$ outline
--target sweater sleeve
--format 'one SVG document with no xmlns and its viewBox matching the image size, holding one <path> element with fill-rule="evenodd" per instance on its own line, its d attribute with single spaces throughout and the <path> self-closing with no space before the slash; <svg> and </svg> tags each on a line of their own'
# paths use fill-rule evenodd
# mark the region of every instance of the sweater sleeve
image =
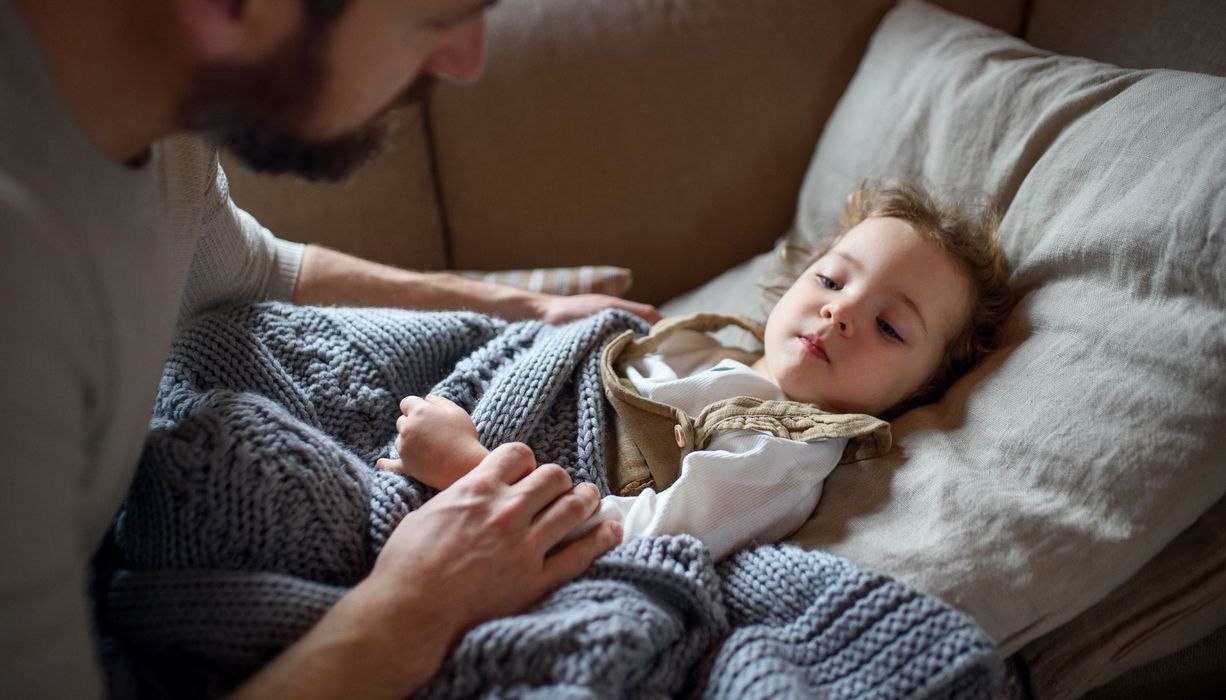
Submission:
<svg viewBox="0 0 1226 700">
<path fill-rule="evenodd" d="M 658 493 L 648 488 L 635 497 L 605 496 L 597 518 L 621 520 L 626 537 L 689 533 L 701 539 L 717 561 L 750 542 L 771 542 L 779 540 L 803 524 L 818 503 L 822 482 L 838 463 L 845 440 L 831 440 L 806 443 L 748 431 L 733 431 L 718 436 L 706 450 L 692 452 L 684 458 L 680 476 L 670 487 Z"/>
<path fill-rule="evenodd" d="M 304 245 L 277 238 L 251 215 L 237 206 L 230 196 L 226 175 L 213 151 L 206 171 L 199 240 L 192 262 L 183 297 L 182 317 L 186 317 L 220 304 L 256 301 L 267 299 L 290 300 L 298 278 Z"/>
<path fill-rule="evenodd" d="M 0 468 L 4 482 L 0 488 L 0 687 L 0 697 L 93 697 L 101 695 L 101 679 L 95 658 L 85 587 L 88 546 L 81 536 L 85 494 L 90 478 L 86 446 L 92 438 L 88 409 L 97 374 L 93 344 L 99 339 L 92 319 L 98 314 L 83 286 L 83 270 L 70 264 L 73 256 L 10 196 L 0 173 L 0 294 L 5 300 L 0 306 Z"/>
</svg>

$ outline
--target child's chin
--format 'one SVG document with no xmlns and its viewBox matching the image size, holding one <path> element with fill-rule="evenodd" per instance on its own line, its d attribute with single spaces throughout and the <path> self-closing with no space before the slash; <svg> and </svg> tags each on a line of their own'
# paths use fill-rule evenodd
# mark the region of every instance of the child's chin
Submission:
<svg viewBox="0 0 1226 700">
<path fill-rule="evenodd" d="M 820 392 L 814 391 L 812 387 L 806 387 L 785 381 L 780 381 L 777 384 L 782 392 L 788 400 L 801 403 L 805 403 L 817 405 L 822 408 L 826 402 L 826 398 Z"/>
</svg>

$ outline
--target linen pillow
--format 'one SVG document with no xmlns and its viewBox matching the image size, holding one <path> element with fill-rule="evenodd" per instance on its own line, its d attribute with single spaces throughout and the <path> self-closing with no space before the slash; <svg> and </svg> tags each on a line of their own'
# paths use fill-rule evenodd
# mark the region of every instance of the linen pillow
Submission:
<svg viewBox="0 0 1226 700">
<path fill-rule="evenodd" d="M 579 266 L 575 267 L 543 268 L 489 271 L 462 270 L 454 273 L 469 278 L 509 285 L 533 291 L 550 293 L 564 296 L 588 293 L 597 293 L 620 296 L 629 289 L 633 282 L 632 271 L 627 268 L 612 266 Z"/>
<path fill-rule="evenodd" d="M 878 28 L 858 71 L 823 132 L 802 189 L 792 236 L 808 243 L 836 225 L 844 194 L 866 176 L 910 176 L 938 185 L 987 192 L 1003 208 L 1002 236 L 1021 303 L 1005 329 L 1006 346 L 953 386 L 940 402 L 911 411 L 894 422 L 897 448 L 883 458 L 841 467 L 832 474 L 814 516 L 791 538 L 895 575 L 970 612 L 1008 654 L 1065 623 L 1119 587 L 1226 493 L 1226 471 L 1219 466 L 1226 443 L 1226 366 L 1226 80 L 1196 74 L 1124 69 L 1038 50 L 1020 40 L 915 0 L 905 0 Z"/>
</svg>

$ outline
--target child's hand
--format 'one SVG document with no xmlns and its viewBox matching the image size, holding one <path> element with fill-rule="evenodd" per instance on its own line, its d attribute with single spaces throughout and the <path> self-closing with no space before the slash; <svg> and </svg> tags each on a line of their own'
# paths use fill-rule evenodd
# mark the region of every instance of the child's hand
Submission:
<svg viewBox="0 0 1226 700">
<path fill-rule="evenodd" d="M 437 489 L 444 489 L 466 474 L 490 453 L 479 442 L 475 426 L 466 412 L 448 399 L 432 395 L 423 398 L 409 395 L 399 403 L 403 415 L 396 420 L 398 435 L 394 443 L 401 460 L 381 459 L 376 462 L 377 467 L 399 472 Z"/>
</svg>

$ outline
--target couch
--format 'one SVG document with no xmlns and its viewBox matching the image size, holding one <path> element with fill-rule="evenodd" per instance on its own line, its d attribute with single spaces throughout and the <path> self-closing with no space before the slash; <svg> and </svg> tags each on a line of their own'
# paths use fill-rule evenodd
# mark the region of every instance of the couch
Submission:
<svg viewBox="0 0 1226 700">
<path fill-rule="evenodd" d="M 391 264 L 418 269 L 506 270 L 601 265 L 630 270 L 632 298 L 659 304 L 666 314 L 710 309 L 763 317 L 754 284 L 780 273 L 774 249 L 787 242 L 813 241 L 833 225 L 843 193 L 862 177 L 900 175 L 992 195 L 1004 214 L 1001 231 L 1022 302 L 1005 330 L 1005 345 L 936 403 L 905 414 L 894 424 L 899 447 L 889 456 L 836 471 L 814 517 L 791 538 L 892 574 L 971 613 L 1011 659 L 1017 691 L 1037 697 L 1210 696 L 1226 689 L 1226 301 L 1226 33 L 1226 10 L 1219 1 L 997 0 L 890 1 L 738 0 L 507 0 L 489 14 L 487 74 L 474 86 L 437 85 L 421 106 L 397 115 L 389 150 L 349 181 L 327 185 L 254 175 L 223 158 L 235 200 L 282 237 L 318 243 Z"/>
</svg>

